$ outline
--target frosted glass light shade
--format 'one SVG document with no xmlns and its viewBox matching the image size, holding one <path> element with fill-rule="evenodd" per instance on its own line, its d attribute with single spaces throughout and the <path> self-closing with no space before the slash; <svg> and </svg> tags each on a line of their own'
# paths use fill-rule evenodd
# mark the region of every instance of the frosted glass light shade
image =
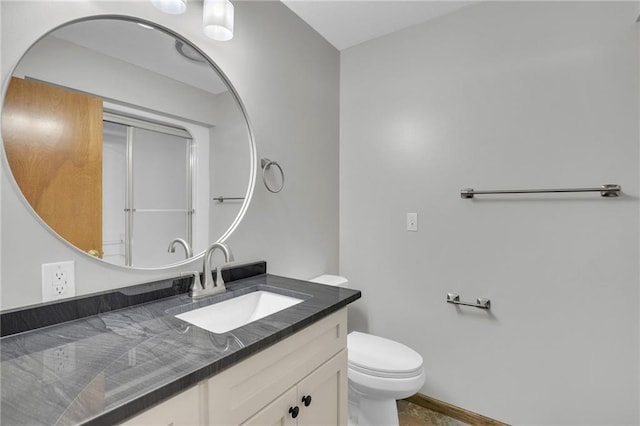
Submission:
<svg viewBox="0 0 640 426">
<path fill-rule="evenodd" d="M 172 14 L 181 14 L 185 12 L 187 5 L 186 6 L 187 0 L 151 0 L 151 2 L 156 8 L 165 13 Z"/>
<path fill-rule="evenodd" d="M 203 11 L 203 26 L 205 34 L 212 39 L 219 41 L 227 41 L 233 38 L 234 16 L 234 5 L 228 0 L 205 0 Z"/>
</svg>

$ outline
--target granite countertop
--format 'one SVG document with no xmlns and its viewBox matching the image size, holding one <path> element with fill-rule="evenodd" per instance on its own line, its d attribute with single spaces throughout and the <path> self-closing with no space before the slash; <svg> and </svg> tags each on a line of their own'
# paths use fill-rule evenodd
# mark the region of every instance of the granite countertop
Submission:
<svg viewBox="0 0 640 426">
<path fill-rule="evenodd" d="M 186 293 L 3 337 L 0 341 L 1 353 L 0 376 L 1 390 L 0 423 L 10 425 L 39 425 L 110 424 L 122 421 L 151 406 L 178 393 L 294 333 L 352 302 L 360 297 L 360 291 L 323 285 L 266 274 L 227 283 L 227 292 L 192 301 Z M 257 321 L 226 333 L 215 334 L 178 319 L 174 315 L 251 291 L 263 289 L 304 299 L 301 303 Z"/>
</svg>

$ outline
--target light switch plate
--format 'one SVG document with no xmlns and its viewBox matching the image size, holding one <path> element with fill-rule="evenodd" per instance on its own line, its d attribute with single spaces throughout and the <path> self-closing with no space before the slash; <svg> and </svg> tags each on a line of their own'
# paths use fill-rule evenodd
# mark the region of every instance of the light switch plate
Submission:
<svg viewBox="0 0 640 426">
<path fill-rule="evenodd" d="M 418 230 L 418 218 L 417 213 L 407 213 L 406 218 L 406 230 L 408 231 L 417 232 Z"/>
</svg>

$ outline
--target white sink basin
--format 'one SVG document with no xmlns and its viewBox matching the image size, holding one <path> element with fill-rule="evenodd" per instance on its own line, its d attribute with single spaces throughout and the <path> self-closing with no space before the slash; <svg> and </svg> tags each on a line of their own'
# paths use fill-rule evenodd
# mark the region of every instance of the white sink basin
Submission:
<svg viewBox="0 0 640 426">
<path fill-rule="evenodd" d="M 304 300 L 262 290 L 246 294 L 214 304 L 177 315 L 176 317 L 199 327 L 215 333 L 223 333 L 240 327 L 297 304 Z"/>
</svg>

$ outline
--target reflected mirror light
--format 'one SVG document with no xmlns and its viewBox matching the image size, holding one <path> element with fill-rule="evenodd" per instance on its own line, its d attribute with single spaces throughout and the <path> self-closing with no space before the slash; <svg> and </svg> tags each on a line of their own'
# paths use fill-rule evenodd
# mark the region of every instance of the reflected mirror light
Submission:
<svg viewBox="0 0 640 426">
<path fill-rule="evenodd" d="M 139 268 L 158 268 L 182 262 L 193 253 L 199 256 L 212 242 L 225 240 L 242 218 L 251 196 L 255 178 L 255 146 L 244 111 L 232 87 L 199 51 L 187 41 L 161 30 L 144 28 L 130 20 L 96 19 L 73 23 L 55 30 L 38 41 L 21 59 L 7 88 L 3 106 L 2 133 L 6 157 L 18 188 L 29 205 L 49 229 L 77 248 L 113 264 Z M 222 196 L 240 198 L 234 202 L 213 200 Z M 174 240 L 184 244 L 185 249 L 171 250 Z"/>
</svg>

